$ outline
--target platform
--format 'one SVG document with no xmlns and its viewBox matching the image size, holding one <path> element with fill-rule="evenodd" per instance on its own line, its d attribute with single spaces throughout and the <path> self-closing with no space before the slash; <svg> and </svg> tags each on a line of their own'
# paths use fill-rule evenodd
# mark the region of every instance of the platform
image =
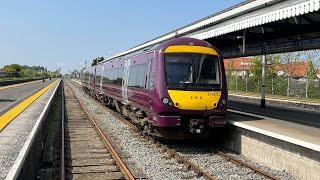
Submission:
<svg viewBox="0 0 320 180">
<path fill-rule="evenodd" d="M 226 147 L 240 153 L 249 159 L 274 168 L 283 171 L 289 172 L 299 179 L 320 179 L 320 115 L 319 111 L 301 109 L 289 107 L 283 107 L 268 105 L 267 108 L 260 108 L 260 104 L 254 104 L 246 102 L 236 101 L 229 101 L 227 133 L 226 135 L 225 146 Z"/>
<path fill-rule="evenodd" d="M 0 116 L 16 105 L 24 100 L 36 92 L 48 85 L 55 80 L 50 80 L 46 79 L 43 83 L 42 80 L 33 81 L 25 83 L 18 84 L 0 87 L 0 105 L 1 103 L 0 110 Z"/>
<path fill-rule="evenodd" d="M 250 130 L 267 135 L 271 137 L 275 138 L 298 145 L 320 152 L 320 112 L 314 109 L 315 108 L 320 108 L 320 99 L 308 99 L 288 97 L 274 96 L 272 95 L 266 96 L 266 101 L 269 103 L 266 108 L 260 108 L 260 103 L 259 105 L 260 98 L 257 93 L 234 92 L 233 91 L 229 93 L 229 100 L 228 105 L 229 111 L 229 115 L 228 123 Z M 311 109 L 307 109 L 296 107 L 297 104 L 305 106 L 311 105 L 315 107 Z M 249 99 L 255 99 L 252 101 Z"/>
<path fill-rule="evenodd" d="M 0 90 L 0 93 L 2 93 L 1 99 L 8 97 L 5 99 L 13 99 L 10 105 L 6 105 L 6 108 L 2 108 L 3 116 L 22 103 L 29 100 L 31 98 L 36 94 L 47 87 L 48 88 L 41 96 L 37 98 L 20 113 L 9 123 L 4 127 L 0 133 L 0 179 L 5 179 L 8 173 L 13 167 L 18 168 L 18 162 L 24 157 L 29 145 L 33 138 L 34 133 L 37 131 L 36 128 L 41 122 L 41 118 L 45 113 L 43 112 L 49 108 L 49 102 L 52 98 L 58 87 L 60 80 L 53 81 L 47 81 L 47 79 L 45 83 L 41 82 L 32 83 L 25 85 L 3 90 Z M 0 121 L 3 121 L 3 117 Z"/>
<path fill-rule="evenodd" d="M 248 113 L 236 110 L 229 109 L 228 119 L 228 123 L 251 131 L 265 135 L 271 137 L 287 142 L 301 146 L 310 149 L 320 152 L 320 128 L 316 127 L 309 126 L 274 118 L 259 115 L 251 113 Z M 319 115 L 319 124 L 320 122 L 320 113 Z"/>
</svg>

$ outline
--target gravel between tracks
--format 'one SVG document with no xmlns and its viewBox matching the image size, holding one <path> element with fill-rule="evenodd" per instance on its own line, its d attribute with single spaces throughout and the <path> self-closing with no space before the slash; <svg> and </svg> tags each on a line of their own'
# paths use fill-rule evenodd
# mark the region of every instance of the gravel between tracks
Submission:
<svg viewBox="0 0 320 180">
<path fill-rule="evenodd" d="M 279 178 L 280 179 L 284 180 L 288 179 L 293 180 L 295 179 L 292 174 L 289 173 L 284 170 L 283 171 L 277 170 L 271 168 L 254 162 L 250 160 L 249 160 L 241 155 L 237 154 L 233 152 L 231 152 L 227 150 L 223 150 L 226 154 L 230 155 L 237 159 L 247 163 L 265 172 L 269 173 L 269 174 Z"/>
<path fill-rule="evenodd" d="M 240 167 L 230 162 L 225 161 L 223 158 L 216 154 L 209 152 L 207 147 L 201 147 L 194 145 L 185 145 L 179 144 L 181 145 L 171 145 L 168 147 L 175 149 L 179 154 L 189 158 L 190 160 L 210 174 L 215 176 L 219 179 L 267 179 L 261 176 L 254 173 L 249 169 L 245 167 Z M 251 165 L 280 179 L 289 179 L 291 180 L 295 178 L 290 174 L 284 171 L 275 170 L 270 168 L 248 160 L 244 157 L 240 155 L 234 153 L 227 150 L 223 150 L 223 152 Z"/>
</svg>

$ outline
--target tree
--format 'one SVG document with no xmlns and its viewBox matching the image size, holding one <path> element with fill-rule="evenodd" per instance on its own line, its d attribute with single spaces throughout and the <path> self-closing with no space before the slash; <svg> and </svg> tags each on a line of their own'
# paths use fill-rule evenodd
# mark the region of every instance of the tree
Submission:
<svg viewBox="0 0 320 180">
<path fill-rule="evenodd" d="M 232 72 L 234 71 L 234 59 L 230 59 L 228 65 L 227 66 L 229 67 L 227 71 L 227 76 L 230 77 L 232 76 Z"/>
<path fill-rule="evenodd" d="M 277 76 L 277 72 L 275 68 L 275 65 L 278 65 L 280 62 L 281 55 L 279 54 L 271 54 L 266 56 L 267 60 L 271 62 L 271 65 L 268 65 L 267 68 L 267 77 L 271 78 L 275 78 Z"/>
<path fill-rule="evenodd" d="M 254 56 L 253 62 L 253 66 L 251 70 L 254 78 L 256 80 L 258 80 L 262 78 L 262 56 L 256 56 L 255 58 Z"/>
<path fill-rule="evenodd" d="M 314 69 L 320 69 L 320 50 L 319 49 L 313 50 L 304 51 L 304 54 L 303 52 L 305 60 L 309 62 L 312 62 L 312 65 Z M 310 70 L 309 68 L 308 70 Z M 310 64 L 309 65 L 310 67 Z"/>
<path fill-rule="evenodd" d="M 93 66 L 97 65 L 97 61 L 98 63 L 105 60 L 105 58 L 103 57 L 98 57 L 94 59 L 93 60 L 93 61 L 91 65 L 92 66 Z"/>
<path fill-rule="evenodd" d="M 290 77 L 296 74 L 295 72 L 301 67 L 297 65 L 296 62 L 298 62 L 302 60 L 302 53 L 300 52 L 288 52 L 286 53 L 282 53 L 280 58 L 280 62 L 283 66 L 282 65 L 282 70 L 285 72 L 288 77 Z"/>
<path fill-rule="evenodd" d="M 8 65 L 4 66 L 3 70 L 6 72 L 10 73 L 11 74 L 16 77 L 20 76 L 19 75 L 20 70 L 21 72 L 21 66 L 17 64 L 10 64 L 12 65 Z"/>
<path fill-rule="evenodd" d="M 314 62 L 310 61 L 309 60 L 309 64 L 307 70 L 307 77 L 310 79 L 316 79 L 317 75 L 316 77 L 317 73 L 317 69 L 315 67 Z"/>
<path fill-rule="evenodd" d="M 291 96 L 290 95 L 290 78 L 295 75 L 295 72 L 300 68 L 298 67 L 296 62 L 297 62 L 301 61 L 302 55 L 302 53 L 300 52 L 289 52 L 281 54 L 280 63 L 281 61 L 282 66 L 281 66 L 283 71 L 286 73 L 287 79 L 287 97 Z"/>
</svg>

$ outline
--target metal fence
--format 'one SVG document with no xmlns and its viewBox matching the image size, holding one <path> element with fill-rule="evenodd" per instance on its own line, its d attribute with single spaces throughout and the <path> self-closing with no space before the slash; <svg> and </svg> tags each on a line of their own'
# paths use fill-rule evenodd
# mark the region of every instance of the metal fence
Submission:
<svg viewBox="0 0 320 180">
<path fill-rule="evenodd" d="M 275 78 L 266 78 L 266 93 L 269 94 L 291 97 L 309 98 L 320 99 L 320 79 L 297 79 L 282 77 Z M 227 76 L 228 89 L 231 90 L 248 92 L 261 93 L 261 79 L 257 80 L 252 77 Z"/>
</svg>

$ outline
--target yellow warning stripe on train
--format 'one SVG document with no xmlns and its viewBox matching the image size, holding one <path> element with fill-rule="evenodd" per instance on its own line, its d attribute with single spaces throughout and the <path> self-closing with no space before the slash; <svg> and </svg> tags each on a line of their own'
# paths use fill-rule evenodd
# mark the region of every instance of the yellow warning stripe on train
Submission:
<svg viewBox="0 0 320 180">
<path fill-rule="evenodd" d="M 192 46 L 180 45 L 178 46 L 168 46 L 170 47 L 166 48 L 165 53 L 196 53 L 205 54 L 218 55 L 218 54 L 214 49 L 206 47 L 198 46 Z"/>
<path fill-rule="evenodd" d="M 4 87 L 0 87 L 0 90 L 11 88 L 17 87 L 20 86 L 29 84 L 39 82 L 43 80 L 35 80 L 37 81 L 32 81 L 24 83 L 17 84 L 5 86 Z"/>
<path fill-rule="evenodd" d="M 58 79 L 36 93 L 13 108 L 4 114 L 0 117 L 0 132 L 2 131 L 4 127 L 5 127 L 15 118 L 22 112 L 37 99 L 43 94 L 51 87 L 57 82 L 60 80 Z"/>
</svg>

